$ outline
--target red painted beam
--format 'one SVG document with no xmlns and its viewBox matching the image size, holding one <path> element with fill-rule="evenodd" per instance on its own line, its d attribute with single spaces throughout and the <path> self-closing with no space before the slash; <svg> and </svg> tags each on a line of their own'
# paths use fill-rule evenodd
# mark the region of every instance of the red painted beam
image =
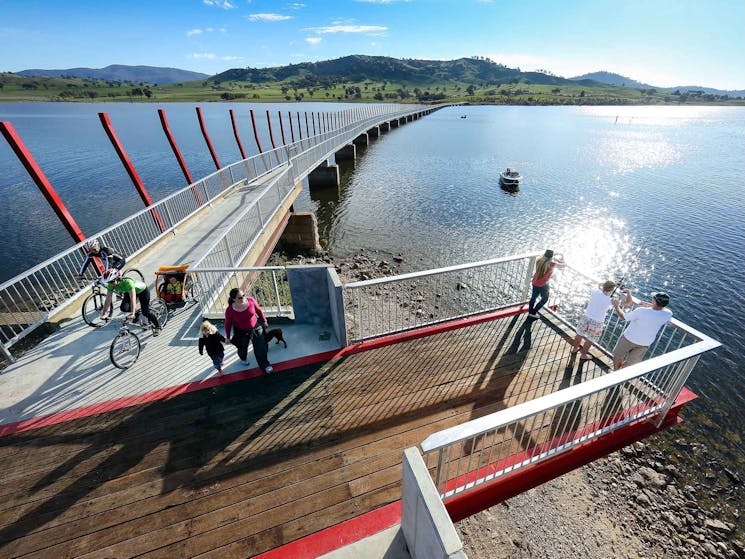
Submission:
<svg viewBox="0 0 745 559">
<path fill-rule="evenodd" d="M 158 113 L 164 132 L 186 180 L 188 185 L 194 182 L 191 174 L 184 160 L 173 136 L 170 130 L 164 109 L 158 109 Z"/>
<path fill-rule="evenodd" d="M 316 125 L 315 112 L 311 112 L 311 119 L 312 123 L 313 133 L 314 137 L 317 134 L 316 129 Z"/>
<path fill-rule="evenodd" d="M 290 111 L 288 111 L 288 118 L 290 126 L 291 140 L 293 144 L 295 142 L 294 129 L 293 130 L 292 116 Z"/>
<path fill-rule="evenodd" d="M 308 116 L 306 111 L 304 114 L 305 115 L 306 133 L 307 136 L 310 137 L 310 131 L 308 121 Z"/>
<path fill-rule="evenodd" d="M 98 114 L 103 127 L 113 146 L 142 200 L 147 207 L 152 206 L 153 202 L 127 154 L 114 130 L 107 113 L 103 112 Z M 152 216 L 162 233 L 167 228 L 157 210 L 152 210 Z"/>
<path fill-rule="evenodd" d="M 206 142 L 212 158 L 217 170 L 220 170 L 222 167 L 219 161 L 208 134 L 204 120 L 202 112 L 201 107 L 196 107 L 196 111 L 201 131 Z"/>
<path fill-rule="evenodd" d="M 230 109 L 229 111 L 232 127 L 234 134 L 242 159 L 246 159 L 246 155 L 238 132 L 236 121 L 233 109 Z"/>
<path fill-rule="evenodd" d="M 282 142 L 282 146 L 286 145 L 286 141 L 285 136 L 283 123 L 281 111 L 278 111 L 278 116 L 280 127 Z"/>
<path fill-rule="evenodd" d="M 275 141 L 273 137 L 273 133 L 270 115 L 269 110 L 266 110 L 266 115 L 268 127 L 270 138 L 271 144 L 273 149 L 276 149 Z"/>
<path fill-rule="evenodd" d="M 252 108 L 250 111 L 251 120 L 254 136 L 257 146 L 259 153 L 263 153 L 263 151 L 258 134 L 256 125 L 254 112 Z"/>
<path fill-rule="evenodd" d="M 299 131 L 299 136 L 301 141 L 303 139 L 301 122 L 299 110 L 297 113 L 297 123 Z"/>
<path fill-rule="evenodd" d="M 40 190 L 71 236 L 76 244 L 87 239 L 51 184 L 10 122 L 0 122 L 0 130 L 10 146 Z"/>
<path fill-rule="evenodd" d="M 192 184 L 194 182 L 191 174 L 184 160 L 173 136 L 170 130 L 164 109 L 158 109 L 158 114 L 165 134 L 185 178 L 188 184 Z M 196 187 L 192 188 L 198 205 L 201 206 L 203 203 L 201 196 Z"/>
</svg>

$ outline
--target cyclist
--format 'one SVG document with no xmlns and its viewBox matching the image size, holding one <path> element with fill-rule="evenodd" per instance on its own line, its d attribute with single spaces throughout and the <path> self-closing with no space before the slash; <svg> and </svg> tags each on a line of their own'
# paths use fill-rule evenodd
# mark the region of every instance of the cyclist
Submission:
<svg viewBox="0 0 745 559">
<path fill-rule="evenodd" d="M 122 277 L 120 269 L 113 268 L 106 271 L 103 276 L 103 281 L 106 285 L 107 293 L 100 317 L 101 320 L 106 320 L 109 315 L 109 310 L 112 304 L 113 294 L 115 291 L 123 294 L 122 303 L 120 308 L 122 312 L 128 312 L 127 318 L 132 321 L 135 317 L 135 311 L 133 302 L 136 298 L 139 303 L 142 314 L 147 317 L 152 326 L 153 336 L 159 335 L 161 329 L 158 323 L 156 316 L 151 312 L 149 307 L 150 299 L 150 294 L 146 284 L 142 280 Z"/>
<path fill-rule="evenodd" d="M 86 253 L 86 257 L 82 264 L 79 273 L 74 277 L 77 279 L 82 279 L 87 268 L 92 261 L 96 257 L 100 258 L 104 267 L 104 272 L 110 269 L 116 269 L 120 270 L 124 267 L 126 260 L 123 256 L 119 255 L 115 250 L 109 247 L 101 246 L 97 238 L 89 239 L 84 243 L 83 248 Z"/>
</svg>

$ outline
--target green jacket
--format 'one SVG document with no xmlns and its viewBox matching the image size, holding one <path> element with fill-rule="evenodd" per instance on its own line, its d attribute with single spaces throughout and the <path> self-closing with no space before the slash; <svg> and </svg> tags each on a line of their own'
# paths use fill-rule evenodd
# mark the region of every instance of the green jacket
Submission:
<svg viewBox="0 0 745 559">
<path fill-rule="evenodd" d="M 114 285 L 110 283 L 106 285 L 107 290 L 122 293 L 129 293 L 134 286 L 136 294 L 140 294 L 147 289 L 147 285 L 142 281 L 138 279 L 137 280 L 130 278 L 122 278 L 118 285 Z"/>
</svg>

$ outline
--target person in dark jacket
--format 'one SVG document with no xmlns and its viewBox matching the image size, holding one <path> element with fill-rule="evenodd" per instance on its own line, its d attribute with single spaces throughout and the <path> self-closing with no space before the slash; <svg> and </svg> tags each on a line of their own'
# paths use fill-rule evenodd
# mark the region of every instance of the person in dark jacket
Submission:
<svg viewBox="0 0 745 559">
<path fill-rule="evenodd" d="M 205 347 L 208 355 L 211 357 L 214 366 L 220 376 L 224 375 L 222 369 L 224 357 L 224 347 L 221 343 L 226 341 L 225 337 L 219 333 L 216 327 L 206 319 L 201 325 L 200 329 L 201 335 L 199 339 L 199 352 L 201 356 Z"/>
</svg>

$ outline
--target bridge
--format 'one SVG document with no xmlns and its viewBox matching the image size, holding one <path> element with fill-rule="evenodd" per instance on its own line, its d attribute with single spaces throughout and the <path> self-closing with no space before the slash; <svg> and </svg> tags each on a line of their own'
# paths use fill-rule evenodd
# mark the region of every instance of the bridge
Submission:
<svg viewBox="0 0 745 559">
<path fill-rule="evenodd" d="M 3 342 L 8 349 L 54 318 L 60 326 L 0 373 L 0 459 L 4 467 L 0 516 L 0 556 L 311 557 L 345 553 L 338 545 L 362 545 L 370 556 L 390 556 L 396 544 L 401 557 L 456 557 L 462 550 L 451 523 L 678 422 L 678 410 L 694 396 L 683 387 L 700 355 L 719 346 L 718 342 L 676 320 L 666 326 L 641 363 L 613 372 L 609 352 L 625 326 L 612 315 L 588 362 L 568 352 L 586 293 L 597 281 L 569 267 L 556 275 L 549 304 L 538 320 L 526 316 L 531 272 L 538 254 L 525 254 L 345 285 L 330 266 L 262 266 L 292 216 L 292 204 L 307 177 L 316 170 L 327 180 L 330 158 L 372 130 L 412 123 L 440 106 L 379 109 L 375 114 L 225 167 L 96 235 L 131 255 L 130 262 L 152 279 L 159 265 L 188 263 L 201 288 L 199 304 L 175 309 L 161 337 L 144 334 L 141 358 L 124 372 L 112 367 L 107 351 L 115 329 L 87 327 L 79 317 L 80 300 L 89 292 L 71 279 L 80 261 L 80 244 L 0 286 Z M 217 377 L 209 359 L 197 353 L 198 326 L 203 316 L 220 318 L 226 306 L 226 291 L 233 286 L 250 290 L 288 341 L 288 348 L 272 345 L 268 353 L 276 372 L 270 376 L 239 362 L 232 349 L 227 350 L 225 376 Z"/>
</svg>

